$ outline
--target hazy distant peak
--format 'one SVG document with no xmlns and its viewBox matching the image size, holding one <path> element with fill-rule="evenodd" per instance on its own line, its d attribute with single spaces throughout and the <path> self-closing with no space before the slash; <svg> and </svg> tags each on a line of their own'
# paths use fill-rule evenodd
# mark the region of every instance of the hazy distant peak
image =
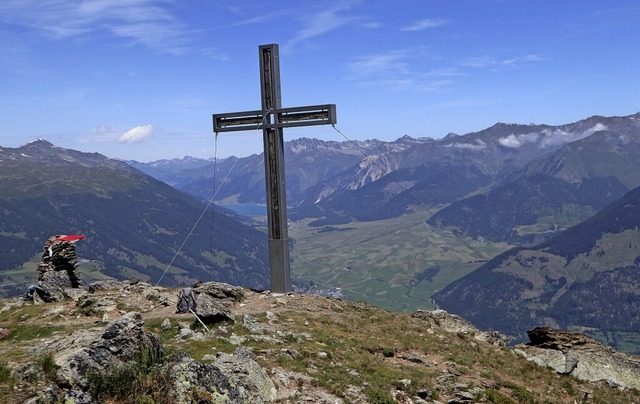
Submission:
<svg viewBox="0 0 640 404">
<path fill-rule="evenodd" d="M 21 147 L 25 148 L 29 147 L 28 148 L 38 147 L 47 148 L 54 147 L 56 146 L 47 140 L 42 138 L 39 138 L 26 144 Z"/>
</svg>

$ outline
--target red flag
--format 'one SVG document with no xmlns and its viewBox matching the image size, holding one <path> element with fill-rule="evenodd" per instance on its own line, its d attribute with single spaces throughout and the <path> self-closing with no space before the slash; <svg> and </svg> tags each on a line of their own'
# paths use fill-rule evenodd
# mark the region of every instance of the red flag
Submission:
<svg viewBox="0 0 640 404">
<path fill-rule="evenodd" d="M 66 241 L 72 243 L 74 243 L 82 239 L 86 238 L 86 236 L 82 235 L 62 235 L 52 240 L 53 242 L 60 241 Z"/>
</svg>

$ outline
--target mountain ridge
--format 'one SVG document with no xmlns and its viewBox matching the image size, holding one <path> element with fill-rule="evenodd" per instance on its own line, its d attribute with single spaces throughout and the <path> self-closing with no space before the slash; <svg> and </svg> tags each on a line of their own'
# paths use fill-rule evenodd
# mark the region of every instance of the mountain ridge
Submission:
<svg viewBox="0 0 640 404">
<path fill-rule="evenodd" d="M 86 234 L 87 240 L 81 244 L 81 257 L 94 266 L 95 275 L 119 278 L 137 276 L 145 280 L 159 280 L 164 271 L 170 270 L 163 281 L 172 284 L 189 284 L 198 279 L 226 279 L 235 283 L 260 288 L 268 287 L 266 237 L 245 219 L 222 208 L 209 209 L 207 225 L 195 226 L 204 216 L 205 205 L 121 161 L 110 159 L 97 153 L 85 153 L 57 147 L 46 141 L 39 140 L 18 148 L 0 148 L 0 242 L 13 253 L 0 257 L 0 274 L 14 273 L 26 281 L 36 274 L 18 269 L 40 252 L 45 241 L 54 234 Z M 217 231 L 211 234 L 213 224 Z"/>
<path fill-rule="evenodd" d="M 468 275 L 454 282 L 433 296 L 440 307 L 463 316 L 480 327 L 494 329 L 522 339 L 525 330 L 537 325 L 547 325 L 555 327 L 590 327 L 619 332 L 640 332 L 640 293 L 640 270 L 640 186 L 614 202 L 592 217 L 533 247 L 518 247 L 499 255 Z"/>
</svg>

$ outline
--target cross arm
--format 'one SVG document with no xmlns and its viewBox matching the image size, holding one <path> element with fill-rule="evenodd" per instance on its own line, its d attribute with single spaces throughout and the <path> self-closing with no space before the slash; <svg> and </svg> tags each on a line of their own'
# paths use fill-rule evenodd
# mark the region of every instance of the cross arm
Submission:
<svg viewBox="0 0 640 404">
<path fill-rule="evenodd" d="M 213 126 L 214 132 L 224 132 L 233 131 L 252 130 L 276 127 L 282 127 L 280 128 L 330 124 L 337 124 L 336 109 L 336 104 L 319 105 L 287 108 L 280 108 L 274 111 L 269 110 L 265 111 L 260 110 L 218 114 L 213 114 Z M 269 122 L 266 116 L 273 113 L 276 117 L 275 123 Z"/>
</svg>

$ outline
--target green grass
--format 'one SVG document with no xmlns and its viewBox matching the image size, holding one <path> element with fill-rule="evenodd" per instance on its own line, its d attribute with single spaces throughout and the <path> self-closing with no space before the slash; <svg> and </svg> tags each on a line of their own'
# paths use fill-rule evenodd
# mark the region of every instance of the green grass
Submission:
<svg viewBox="0 0 640 404">
<path fill-rule="evenodd" d="M 419 213 L 388 220 L 335 226 L 346 230 L 320 233 L 316 229 L 299 225 L 291 227 L 290 234 L 295 240 L 292 256 L 292 270 L 294 277 L 303 281 L 312 281 L 320 288 L 340 287 L 347 296 L 386 308 L 401 311 L 413 311 L 418 308 L 434 308 L 430 300 L 433 293 L 472 271 L 482 264 L 479 257 L 459 239 L 448 233 L 434 233 L 424 222 L 424 214 Z M 491 258 L 510 247 L 505 244 L 480 243 L 468 239 L 464 242 L 469 244 L 485 258 Z M 424 280 L 416 284 L 415 279 L 423 270 L 437 265 L 441 270 L 430 280 Z"/>
<path fill-rule="evenodd" d="M 0 361 L 0 384 L 6 384 L 11 381 L 11 371 L 7 365 L 4 361 Z"/>
<path fill-rule="evenodd" d="M 162 354 L 152 348 L 141 350 L 133 362 L 112 368 L 106 372 L 91 372 L 87 374 L 88 390 L 92 397 L 100 402 L 109 402 L 114 401 L 124 403 L 156 402 L 158 403 L 167 402 L 170 385 L 167 381 L 170 374 L 159 366 L 162 362 Z"/>
</svg>

